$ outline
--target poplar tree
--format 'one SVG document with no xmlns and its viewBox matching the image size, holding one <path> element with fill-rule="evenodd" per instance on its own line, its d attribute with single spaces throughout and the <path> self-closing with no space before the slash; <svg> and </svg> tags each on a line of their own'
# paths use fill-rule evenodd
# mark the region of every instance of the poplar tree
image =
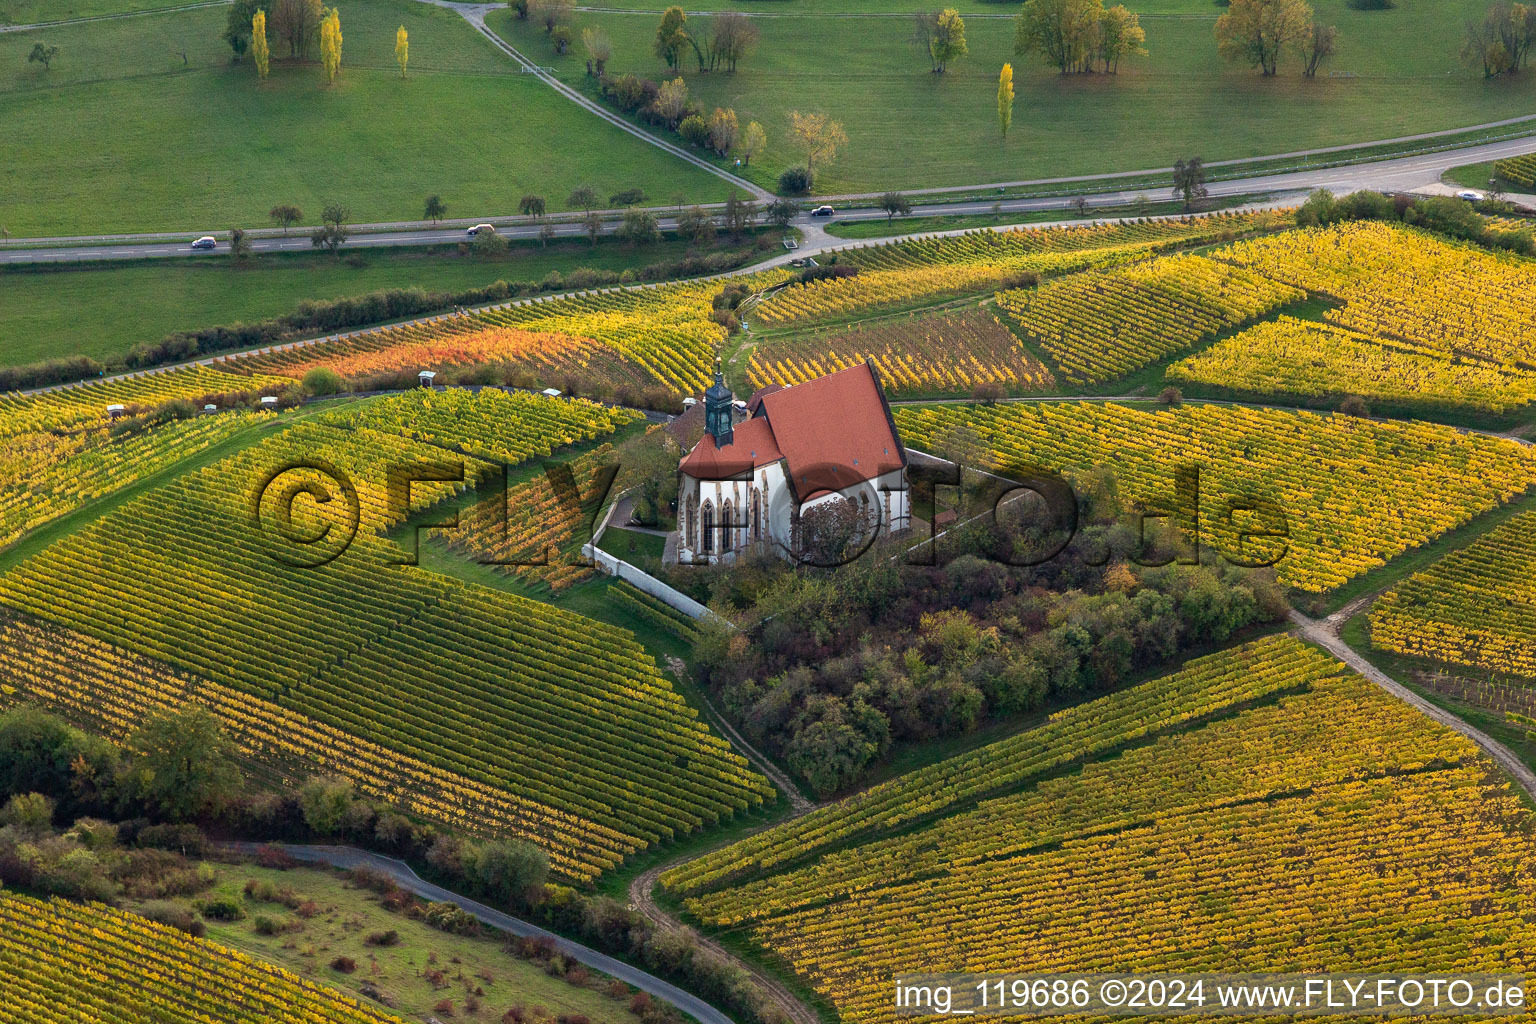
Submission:
<svg viewBox="0 0 1536 1024">
<path fill-rule="evenodd" d="M 266 15 L 264 10 L 257 10 L 252 20 L 252 52 L 259 78 L 264 79 L 268 75 L 270 54 L 266 32 Z"/>
<path fill-rule="evenodd" d="M 1011 126 L 1014 99 L 1013 70 L 1010 63 L 1005 63 L 1000 72 L 997 96 L 997 111 L 1002 137 L 1005 139 Z"/>
<path fill-rule="evenodd" d="M 334 8 L 329 8 L 322 18 L 320 34 L 321 38 L 321 55 L 328 83 L 332 83 L 339 72 L 341 61 L 342 37 L 339 19 L 339 12 Z"/>
<path fill-rule="evenodd" d="M 395 49 L 395 56 L 401 70 L 402 79 L 406 78 L 406 71 L 408 60 L 408 34 L 403 24 L 397 30 Z"/>
</svg>

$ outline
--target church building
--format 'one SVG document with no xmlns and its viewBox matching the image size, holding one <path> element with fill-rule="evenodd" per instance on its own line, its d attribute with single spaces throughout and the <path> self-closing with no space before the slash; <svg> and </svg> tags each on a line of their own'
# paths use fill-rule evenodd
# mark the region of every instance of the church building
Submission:
<svg viewBox="0 0 1536 1024">
<path fill-rule="evenodd" d="M 705 433 L 682 460 L 678 501 L 678 560 L 681 564 L 728 561 L 747 550 L 762 548 L 787 556 L 801 550 L 800 520 L 810 510 L 825 503 L 846 502 L 860 514 L 865 528 L 891 534 L 910 528 L 907 459 L 875 366 L 868 361 L 786 389 L 773 384 L 754 393 L 741 409 L 719 371 L 704 397 Z"/>
</svg>

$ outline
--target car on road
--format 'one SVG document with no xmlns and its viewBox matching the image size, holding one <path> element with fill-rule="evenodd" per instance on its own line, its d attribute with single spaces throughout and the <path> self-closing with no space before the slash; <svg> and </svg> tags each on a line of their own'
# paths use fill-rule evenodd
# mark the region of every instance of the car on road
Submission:
<svg viewBox="0 0 1536 1024">
<path fill-rule="evenodd" d="M 218 243 L 213 235 L 199 237 L 191 243 L 191 248 L 196 249 L 214 249 Z"/>
<path fill-rule="evenodd" d="M 1473 202 L 1481 201 L 1485 198 L 1483 194 L 1475 190 L 1467 189 L 1455 192 L 1456 199 L 1457 198 Z"/>
<path fill-rule="evenodd" d="M 470 227 L 467 231 L 468 236 L 475 236 L 481 233 L 495 234 L 496 230 L 494 226 L 488 223 L 484 223 Z"/>
<path fill-rule="evenodd" d="M 813 217 L 832 217 L 835 212 L 834 208 L 829 205 L 822 205 L 813 209 L 810 214 Z"/>
</svg>

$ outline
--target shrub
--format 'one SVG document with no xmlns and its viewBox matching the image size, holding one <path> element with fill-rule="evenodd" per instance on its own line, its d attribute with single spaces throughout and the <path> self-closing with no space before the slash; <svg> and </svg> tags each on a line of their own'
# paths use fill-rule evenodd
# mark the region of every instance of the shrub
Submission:
<svg viewBox="0 0 1536 1024">
<path fill-rule="evenodd" d="M 136 843 L 141 847 L 155 848 L 179 852 L 186 856 L 203 856 L 207 850 L 207 839 L 201 829 L 193 824 L 164 824 L 145 827 L 137 832 Z"/>
<path fill-rule="evenodd" d="M 180 930 L 196 938 L 203 938 L 207 932 L 206 924 L 192 911 L 174 903 L 156 902 L 147 904 L 137 911 L 139 915 L 155 922 Z"/>
<path fill-rule="evenodd" d="M 1370 413 L 1369 405 L 1364 398 L 1358 395 L 1349 395 L 1339 404 L 1338 411 L 1343 414 L 1354 417 L 1363 418 L 1368 417 Z"/>
<path fill-rule="evenodd" d="M 633 188 L 612 194 L 609 199 L 610 204 L 615 207 L 620 207 L 636 205 L 645 201 L 646 195 L 641 188 Z"/>
<path fill-rule="evenodd" d="M 356 961 L 352 958 L 345 956 L 338 956 L 329 963 L 331 968 L 341 973 L 350 975 L 356 971 L 357 967 Z"/>
<path fill-rule="evenodd" d="M 258 915 L 253 920 L 253 927 L 257 934 L 270 937 L 279 935 L 289 931 L 295 930 L 300 926 L 295 922 L 287 922 L 281 919 L 265 915 Z"/>
<path fill-rule="evenodd" d="M 193 905 L 206 919 L 231 922 L 243 920 L 246 916 L 246 911 L 242 900 L 235 895 L 222 893 L 197 902 Z"/>
<path fill-rule="evenodd" d="M 54 804 L 52 800 L 38 792 L 14 795 L 0 811 L 0 824 L 14 826 L 25 831 L 44 831 L 51 827 Z"/>
<path fill-rule="evenodd" d="M 813 186 L 813 176 L 809 168 L 802 166 L 793 166 L 782 172 L 779 178 L 779 192 L 784 195 L 808 195 Z"/>
<path fill-rule="evenodd" d="M 703 147 L 708 146 L 710 139 L 710 130 L 708 122 L 701 116 L 697 114 L 691 114 L 679 124 L 678 131 L 683 140 L 694 146 Z"/>
<path fill-rule="evenodd" d="M 325 367 L 317 367 L 308 371 L 302 379 L 302 386 L 307 393 L 312 396 L 334 395 L 342 391 L 345 385 L 341 375 L 331 368 Z"/>
<path fill-rule="evenodd" d="M 1158 397 L 1158 402 L 1163 405 L 1173 407 L 1181 405 L 1183 400 L 1182 392 L 1176 387 L 1171 386 L 1163 388 Z"/>
<path fill-rule="evenodd" d="M 364 940 L 365 945 L 380 947 L 392 947 L 398 945 L 401 940 L 398 932 L 392 928 L 388 930 L 371 932 Z"/>
</svg>

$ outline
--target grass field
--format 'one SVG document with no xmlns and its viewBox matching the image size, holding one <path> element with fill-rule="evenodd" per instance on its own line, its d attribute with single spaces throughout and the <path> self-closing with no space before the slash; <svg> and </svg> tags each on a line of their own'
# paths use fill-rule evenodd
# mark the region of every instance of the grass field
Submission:
<svg viewBox="0 0 1536 1024">
<path fill-rule="evenodd" d="M 215 891 L 240 896 L 247 880 L 265 883 L 316 904 L 317 914 L 304 920 L 282 905 L 243 898 L 248 916 L 239 922 L 208 921 L 208 938 L 355 996 L 365 984 L 390 997 L 395 1012 L 408 1019 L 425 1021 L 444 998 L 454 1001 L 454 1015 L 466 1015 L 471 1019 L 496 1020 L 513 1005 L 545 1008 L 544 1018 L 581 1014 L 596 1024 L 632 1024 L 627 1005 L 592 989 L 574 986 L 503 950 L 498 938 L 456 936 L 385 908 L 376 894 L 353 886 L 335 872 L 305 869 L 277 871 L 246 864 L 218 865 Z M 256 917 L 265 917 L 293 930 L 271 937 L 256 932 Z M 368 945 L 368 935 L 396 931 L 396 945 Z M 482 1013 L 468 1012 L 464 995 L 479 987 Z M 345 973 L 330 966 L 340 956 L 356 963 L 355 973 Z M 437 986 L 426 975 L 435 969 L 446 972 L 445 984 Z"/>
<path fill-rule="evenodd" d="M 1034 60 L 1013 57 L 1013 24 L 1005 18 L 974 18 L 966 24 L 970 53 L 942 76 L 932 75 L 912 43 L 909 17 L 850 19 L 823 16 L 827 9 L 787 1 L 752 5 L 753 11 L 804 15 L 760 18 L 762 43 L 734 75 L 685 73 L 692 94 L 708 106 L 729 106 L 766 127 L 769 149 L 749 168 L 751 177 L 767 185 L 788 164 L 804 161 L 786 139 L 787 110 L 824 111 L 842 122 L 850 140 L 845 152 L 821 174 L 817 190 L 824 193 L 1024 179 L 1170 166 L 1178 157 L 1238 158 L 1463 126 L 1528 112 L 1528 85 L 1518 80 L 1488 82 L 1458 64 L 1456 50 L 1464 19 L 1487 6 L 1479 0 L 1407 5 L 1385 12 L 1353 12 L 1340 0 L 1318 0 L 1317 16 L 1339 26 L 1338 54 L 1317 80 L 1305 80 L 1295 59 L 1282 63 L 1280 77 L 1266 80 L 1248 69 L 1227 67 L 1218 57 L 1211 31 L 1219 8 L 1192 0 L 1143 5 L 1150 57 L 1133 60 L 1119 75 L 1061 76 Z M 659 79 L 665 70 L 649 49 L 657 17 L 652 13 L 579 14 L 578 25 L 600 24 L 615 41 L 610 73 L 637 72 Z M 579 45 L 566 57 L 555 57 L 539 26 L 515 22 L 510 12 L 494 12 L 488 22 L 536 60 L 589 89 Z M 1013 60 L 1018 93 L 1012 132 L 1004 144 L 996 128 L 995 95 L 998 67 Z M 1010 14 L 1014 7 L 972 6 L 973 11 Z M 839 0 L 849 10 L 870 10 L 874 3 Z M 1329 79 L 1327 69 L 1359 76 Z"/>
<path fill-rule="evenodd" d="M 515 246 L 507 258 L 491 261 L 462 257 L 453 251 L 363 249 L 361 267 L 318 254 L 261 256 L 242 268 L 228 259 L 148 261 L 74 269 L 46 265 L 0 273 L 0 287 L 10 300 L 0 306 L 0 365 L 17 365 L 79 353 L 103 360 L 122 355 L 134 344 L 156 340 L 174 331 L 254 320 L 290 312 L 303 300 L 324 300 L 393 287 L 417 286 L 426 290 L 460 290 L 502 281 L 535 281 L 554 271 L 566 272 L 579 267 L 618 270 L 677 259 L 688 251 L 687 244 L 671 240 L 639 248 L 606 241 L 594 248 L 584 242 L 566 242 L 549 247 Z"/>
<path fill-rule="evenodd" d="M 0 152 L 0 179 L 10 183 L 0 207 L 0 223 L 12 237 L 139 230 L 189 230 L 267 225 L 267 210 L 279 202 L 298 204 L 313 222 L 324 202 L 334 198 L 349 207 L 353 222 L 417 219 L 427 194 L 440 193 L 453 213 L 476 216 L 512 213 L 524 193 L 544 193 L 557 210 L 573 185 L 591 182 L 603 196 L 635 186 L 663 199 L 723 200 L 727 185 L 580 111 L 518 68 L 453 12 L 409 0 L 363 0 L 342 5 L 343 69 L 335 87 L 326 87 L 319 64 L 275 61 L 268 81 L 258 82 L 250 60 L 234 65 L 221 35 L 227 13 L 220 7 L 0 35 L 0 124 L 9 142 Z M 402 81 L 393 57 L 394 31 L 402 23 L 411 37 L 410 77 Z M 26 53 L 39 41 L 61 48 L 51 70 L 26 62 Z"/>
<path fill-rule="evenodd" d="M 181 6 L 198 0 L 0 0 L 0 25 L 38 24 L 65 20 L 133 13 Z"/>
</svg>

